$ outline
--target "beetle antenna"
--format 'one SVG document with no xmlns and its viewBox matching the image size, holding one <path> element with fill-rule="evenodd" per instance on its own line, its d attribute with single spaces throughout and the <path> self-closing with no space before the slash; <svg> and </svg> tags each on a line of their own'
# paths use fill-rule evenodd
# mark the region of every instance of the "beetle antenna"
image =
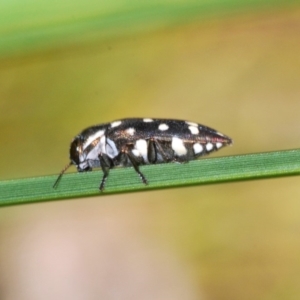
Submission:
<svg viewBox="0 0 300 300">
<path fill-rule="evenodd" d="M 53 186 L 53 188 L 56 188 L 57 187 L 59 182 L 61 178 L 65 172 L 72 164 L 72 162 L 69 162 L 60 173 L 58 177 Z"/>
</svg>

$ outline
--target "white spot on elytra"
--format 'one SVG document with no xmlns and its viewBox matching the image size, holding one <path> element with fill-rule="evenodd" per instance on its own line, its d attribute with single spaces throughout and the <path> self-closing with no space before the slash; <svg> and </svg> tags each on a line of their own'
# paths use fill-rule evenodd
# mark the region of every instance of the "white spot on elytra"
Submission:
<svg viewBox="0 0 300 300">
<path fill-rule="evenodd" d="M 164 124 L 160 124 L 158 128 L 159 130 L 164 131 L 168 130 L 169 128 L 169 126 L 167 124 L 163 123 Z"/>
<path fill-rule="evenodd" d="M 224 145 L 220 142 L 218 142 L 217 141 L 216 146 L 218 149 L 222 147 Z"/>
<path fill-rule="evenodd" d="M 111 123 L 111 127 L 113 128 L 118 126 L 123 122 L 119 121 L 115 121 Z"/>
<path fill-rule="evenodd" d="M 140 156 L 140 152 L 136 149 L 132 149 L 132 152 L 134 156 L 139 157 Z"/>
<path fill-rule="evenodd" d="M 188 127 L 191 133 L 195 135 L 198 134 L 199 134 L 199 129 L 197 127 L 193 126 L 190 126 Z"/>
<path fill-rule="evenodd" d="M 148 118 L 144 118 L 143 121 L 146 122 L 153 122 L 153 119 Z"/>
<path fill-rule="evenodd" d="M 85 150 L 93 141 L 102 136 L 103 136 L 105 131 L 104 130 L 100 130 L 95 133 L 89 136 L 88 138 L 83 145 L 83 150 Z"/>
<path fill-rule="evenodd" d="M 183 142 L 182 139 L 175 137 L 173 137 L 172 140 L 172 148 L 177 155 L 180 156 L 184 155 L 188 152 L 187 151 L 186 147 L 185 147 Z"/>
<path fill-rule="evenodd" d="M 207 151 L 211 151 L 213 148 L 213 144 L 211 143 L 207 143 L 206 145 L 206 149 Z"/>
<path fill-rule="evenodd" d="M 194 152 L 196 154 L 198 154 L 202 152 L 203 150 L 203 146 L 201 144 L 197 143 L 196 142 L 193 146 Z"/>
<path fill-rule="evenodd" d="M 147 154 L 148 152 L 147 147 L 148 149 L 147 145 L 147 141 L 143 139 L 138 139 L 140 140 L 137 140 L 135 144 L 135 148 L 143 158 L 145 162 L 148 162 Z"/>
<path fill-rule="evenodd" d="M 128 128 L 126 131 L 128 134 L 132 136 L 133 134 L 134 136 L 135 130 L 134 128 L 133 128 Z"/>
<path fill-rule="evenodd" d="M 198 124 L 193 122 L 186 121 L 185 123 L 191 126 L 198 127 Z"/>
</svg>

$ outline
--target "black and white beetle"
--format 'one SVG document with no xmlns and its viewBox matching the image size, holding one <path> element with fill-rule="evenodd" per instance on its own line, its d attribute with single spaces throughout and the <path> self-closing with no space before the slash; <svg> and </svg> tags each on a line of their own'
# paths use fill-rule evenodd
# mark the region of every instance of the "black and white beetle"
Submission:
<svg viewBox="0 0 300 300">
<path fill-rule="evenodd" d="M 110 169 L 118 166 L 125 167 L 133 166 L 135 170 L 139 175 L 144 184 L 148 183 L 146 178 L 139 170 L 139 165 L 164 163 L 173 162 L 185 162 L 196 159 L 201 156 L 206 155 L 223 147 L 232 144 L 232 139 L 210 128 L 193 122 L 179 120 L 139 118 L 130 118 L 93 126 L 86 129 L 76 136 L 71 143 L 70 150 L 70 162 L 61 172 L 53 186 L 55 188 L 62 176 L 69 166 L 76 165 L 79 172 L 91 171 L 95 167 L 101 167 L 103 173 L 103 177 L 99 189 L 103 191 Z"/>
</svg>

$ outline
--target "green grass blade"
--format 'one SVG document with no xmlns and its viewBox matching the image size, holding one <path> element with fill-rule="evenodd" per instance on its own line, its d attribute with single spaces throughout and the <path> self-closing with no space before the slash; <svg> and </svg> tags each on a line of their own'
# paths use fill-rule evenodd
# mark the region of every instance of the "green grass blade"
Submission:
<svg viewBox="0 0 300 300">
<path fill-rule="evenodd" d="M 0 182 L 0 206 L 59 199 L 92 196 L 101 196 L 124 192 L 143 191 L 165 188 L 227 182 L 264 178 L 268 178 L 297 175 L 300 174 L 300 149 L 261 153 L 206 159 L 202 159 L 184 164 L 177 164 L 173 163 L 167 164 L 144 166 L 141 169 L 149 181 L 149 186 L 144 186 L 132 168 L 120 168 L 111 171 L 106 186 L 105 192 L 101 193 L 98 188 L 102 175 L 102 171 L 95 171 L 87 173 L 79 173 L 65 174 L 62 179 L 58 187 L 54 190 L 52 187 L 57 177 L 56 175 L 42 177 L 13 180 Z"/>
</svg>

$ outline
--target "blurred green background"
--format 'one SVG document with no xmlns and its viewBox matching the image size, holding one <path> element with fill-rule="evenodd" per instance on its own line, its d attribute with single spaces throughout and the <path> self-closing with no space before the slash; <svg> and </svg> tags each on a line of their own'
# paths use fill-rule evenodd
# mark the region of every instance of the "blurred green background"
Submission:
<svg viewBox="0 0 300 300">
<path fill-rule="evenodd" d="M 0 1 L 0 106 L 1 142 L 0 179 L 57 174 L 68 161 L 68 149 L 71 138 L 87 126 L 126 117 L 156 117 L 185 119 L 208 125 L 232 137 L 236 143 L 213 156 L 299 148 L 300 72 L 300 5 L 298 1 L 236 1 L 230 0 L 202 1 L 114 1 L 110 2 L 89 0 L 40 2 L 35 0 L 11 1 Z M 0 299 L 73 299 L 300 299 L 300 204 L 299 177 L 195 187 L 0 208 Z M 128 176 L 135 176 L 129 169 Z"/>
</svg>

